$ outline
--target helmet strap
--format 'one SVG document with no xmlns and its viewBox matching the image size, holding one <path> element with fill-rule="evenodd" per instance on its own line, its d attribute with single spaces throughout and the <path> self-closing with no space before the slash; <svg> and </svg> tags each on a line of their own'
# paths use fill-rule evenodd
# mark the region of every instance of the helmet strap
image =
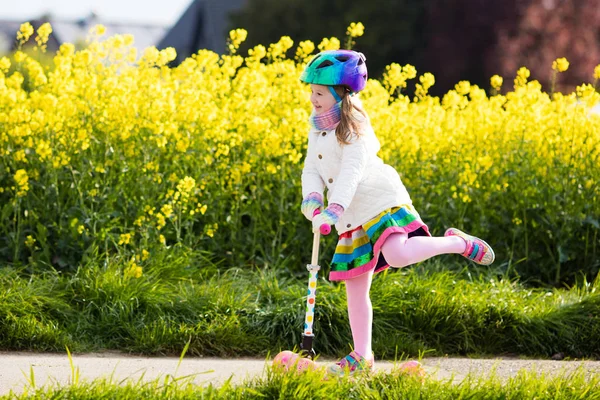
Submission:
<svg viewBox="0 0 600 400">
<path fill-rule="evenodd" d="M 329 89 L 331 93 L 336 100 L 337 103 L 341 102 L 342 100 L 335 90 L 333 86 L 328 86 Z"/>
</svg>

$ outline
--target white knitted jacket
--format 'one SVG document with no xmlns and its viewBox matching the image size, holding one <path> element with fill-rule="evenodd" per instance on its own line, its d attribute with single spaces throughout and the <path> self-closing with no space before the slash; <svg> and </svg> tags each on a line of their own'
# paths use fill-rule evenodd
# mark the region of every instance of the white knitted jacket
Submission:
<svg viewBox="0 0 600 400">
<path fill-rule="evenodd" d="M 359 137 L 352 139 L 350 144 L 342 145 L 336 140 L 335 130 L 325 131 L 309 130 L 308 147 L 302 174 L 302 193 L 304 198 L 313 191 L 322 194 L 327 186 L 327 202 L 340 204 L 345 211 L 335 227 L 339 234 L 352 230 L 373 218 L 385 209 L 406 204 L 412 204 L 410 197 L 399 176 L 394 168 L 384 163 L 377 154 L 380 148 L 380 144 L 371 126 L 368 122 L 363 124 L 363 131 Z"/>
</svg>

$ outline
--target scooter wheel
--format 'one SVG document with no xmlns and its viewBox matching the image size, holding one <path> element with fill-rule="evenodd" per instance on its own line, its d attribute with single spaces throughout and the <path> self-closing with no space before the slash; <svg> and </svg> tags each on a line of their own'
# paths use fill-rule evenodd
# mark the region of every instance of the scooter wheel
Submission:
<svg viewBox="0 0 600 400">
<path fill-rule="evenodd" d="M 273 366 L 280 369 L 287 370 L 294 365 L 299 356 L 299 355 L 289 350 L 285 350 L 277 354 L 273 360 Z"/>
<path fill-rule="evenodd" d="M 314 361 L 307 358 L 300 358 L 297 362 L 295 366 L 298 373 L 304 372 L 305 371 L 312 370 L 316 369 L 316 365 Z"/>
</svg>

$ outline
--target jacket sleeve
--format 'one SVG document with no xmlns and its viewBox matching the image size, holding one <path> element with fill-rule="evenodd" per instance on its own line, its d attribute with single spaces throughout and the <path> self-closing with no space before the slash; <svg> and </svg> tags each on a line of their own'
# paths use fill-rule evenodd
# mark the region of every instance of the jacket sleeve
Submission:
<svg viewBox="0 0 600 400">
<path fill-rule="evenodd" d="M 328 201 L 329 204 L 336 203 L 342 206 L 346 210 L 349 206 L 356 192 L 358 185 L 362 179 L 367 166 L 368 156 L 368 146 L 364 137 L 360 136 L 350 143 L 342 146 L 342 158 L 340 171 L 335 186 L 331 192 Z"/>
<path fill-rule="evenodd" d="M 322 197 L 325 185 L 316 167 L 316 153 L 313 132 L 309 132 L 307 154 L 305 158 L 301 179 L 302 183 L 302 195 L 305 199 L 310 193 L 315 192 L 319 193 Z"/>
</svg>

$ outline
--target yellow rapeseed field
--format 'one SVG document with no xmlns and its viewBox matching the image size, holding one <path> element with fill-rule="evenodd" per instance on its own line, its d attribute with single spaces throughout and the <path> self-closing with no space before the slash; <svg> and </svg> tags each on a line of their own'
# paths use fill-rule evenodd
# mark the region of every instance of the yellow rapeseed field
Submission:
<svg viewBox="0 0 600 400">
<path fill-rule="evenodd" d="M 247 33 L 240 29 L 230 32 L 228 55 L 201 50 L 174 68 L 168 65 L 176 56 L 174 49 L 148 48 L 138 55 L 129 34 L 105 38 L 102 25 L 92 29 L 86 48 L 76 51 L 74 44 L 63 44 L 47 66 L 39 62 L 52 28 L 46 23 L 35 33 L 30 24 L 23 24 L 16 40 L 23 44 L 36 33 L 37 50 L 0 58 L 0 260 L 5 263 L 74 270 L 82 260 L 115 253 L 124 259 L 124 274 L 139 278 L 154 252 L 182 244 L 234 265 L 282 263 L 292 269 L 300 265 L 310 241 L 309 228 L 300 213 L 300 178 L 310 111 L 308 88 L 298 78 L 305 64 L 316 51 L 341 47 L 338 38 L 326 38 L 318 45 L 305 40 L 296 46 L 288 36 L 276 43 L 251 49 L 245 57 L 237 52 Z M 382 145 L 381 158 L 398 169 L 420 213 L 436 235 L 451 224 L 485 236 L 498 252 L 497 268 L 553 284 L 573 277 L 580 271 L 592 278 L 599 269 L 600 166 L 598 159 L 600 116 L 590 110 L 600 99 L 595 87 L 600 68 L 590 72 L 590 83 L 582 83 L 573 94 L 545 92 L 524 66 L 512 77 L 493 76 L 487 89 L 462 81 L 440 98 L 427 94 L 436 77 L 428 73 L 419 74 L 412 65 L 391 64 L 380 80 L 371 79 L 361 97 Z M 364 26 L 353 23 L 348 29 L 347 48 L 363 33 Z M 570 64 L 560 58 L 551 66 L 557 80 Z M 408 85 L 415 85 L 414 95 L 405 95 Z"/>
</svg>

